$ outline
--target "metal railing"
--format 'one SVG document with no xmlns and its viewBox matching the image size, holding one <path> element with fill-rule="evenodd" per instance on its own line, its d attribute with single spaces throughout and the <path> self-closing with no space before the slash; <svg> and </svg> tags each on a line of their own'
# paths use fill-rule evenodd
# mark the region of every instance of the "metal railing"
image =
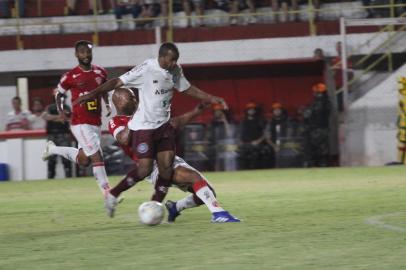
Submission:
<svg viewBox="0 0 406 270">
<path fill-rule="evenodd" d="M 390 23 L 386 25 L 381 29 L 373 35 L 362 44 L 354 49 L 355 52 L 360 52 L 362 48 L 367 46 L 372 43 L 372 41 L 381 36 L 381 33 L 388 32 L 388 35 L 386 39 L 376 47 L 372 49 L 369 53 L 360 58 L 356 63 L 355 61 L 354 67 L 361 67 L 376 54 L 380 54 L 382 55 L 371 63 L 369 63 L 367 67 L 362 68 L 362 72 L 347 82 L 346 83 L 348 88 L 360 79 L 364 75 L 373 69 L 378 65 L 387 59 L 388 61 L 388 71 L 391 72 L 393 71 L 393 65 L 391 45 L 399 33 L 401 33 L 406 30 L 406 24 L 402 25 L 396 30 L 394 26 L 399 23 Z M 344 62 L 340 61 L 331 67 L 334 68 L 339 68 Z M 345 85 L 339 89 L 338 88 L 336 94 L 343 93 Z M 406 13 L 403 13 L 397 18 L 402 19 L 406 19 Z M 348 71 L 348 67 L 343 67 L 343 72 Z M 347 59 L 349 58 L 345 51 L 346 58 Z M 406 44 L 404 49 L 406 50 Z"/>
</svg>

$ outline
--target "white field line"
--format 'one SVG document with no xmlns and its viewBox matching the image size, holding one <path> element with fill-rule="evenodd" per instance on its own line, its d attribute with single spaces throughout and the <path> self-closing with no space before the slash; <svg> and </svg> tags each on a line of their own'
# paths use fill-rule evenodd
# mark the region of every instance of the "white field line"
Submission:
<svg viewBox="0 0 406 270">
<path fill-rule="evenodd" d="M 396 213 L 391 213 L 375 216 L 370 217 L 366 219 L 365 218 L 365 223 L 371 225 L 384 229 L 391 231 L 398 232 L 406 232 L 406 228 L 404 227 L 403 227 L 392 225 L 385 223 L 384 219 L 388 217 L 398 216 L 402 215 L 406 215 L 406 212 L 394 212 Z"/>
</svg>

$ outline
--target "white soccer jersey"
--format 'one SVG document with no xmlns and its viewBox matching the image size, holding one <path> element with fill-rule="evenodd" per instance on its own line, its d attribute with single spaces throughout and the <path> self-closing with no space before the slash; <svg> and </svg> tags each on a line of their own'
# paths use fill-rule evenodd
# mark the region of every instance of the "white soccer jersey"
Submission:
<svg viewBox="0 0 406 270">
<path fill-rule="evenodd" d="M 157 58 L 145 60 L 145 62 L 133 68 L 133 69 L 119 77 L 120 79 L 126 87 L 133 87 L 139 89 L 139 104 L 137 110 L 127 126 L 132 130 L 155 129 L 168 121 L 170 117 L 171 103 L 173 92 L 173 88 L 181 92 L 187 90 L 190 86 L 190 84 L 184 76 L 181 67 L 177 66 L 172 72 L 161 68 Z"/>
</svg>

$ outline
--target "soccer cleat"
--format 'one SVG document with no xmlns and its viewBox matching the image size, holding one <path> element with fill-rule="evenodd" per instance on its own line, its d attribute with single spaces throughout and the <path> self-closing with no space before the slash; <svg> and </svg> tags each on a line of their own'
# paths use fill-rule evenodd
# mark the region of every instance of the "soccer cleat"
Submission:
<svg viewBox="0 0 406 270">
<path fill-rule="evenodd" d="M 219 223 L 236 222 L 240 222 L 241 220 L 233 216 L 227 211 L 223 211 L 219 212 L 214 212 L 212 215 L 211 223 Z"/>
<path fill-rule="evenodd" d="M 118 199 L 115 197 L 109 192 L 105 194 L 105 206 L 107 213 L 108 216 L 112 218 L 113 218 L 115 213 L 115 209 L 118 203 Z"/>
<path fill-rule="evenodd" d="M 55 147 L 56 146 L 54 142 L 52 141 L 48 141 L 46 145 L 45 149 L 43 153 L 42 158 L 43 161 L 47 161 L 52 154 L 49 151 L 51 147 Z"/>
<path fill-rule="evenodd" d="M 179 217 L 180 213 L 179 211 L 178 213 L 176 206 L 176 202 L 174 202 L 170 200 L 168 200 L 165 204 L 166 209 L 167 207 L 168 213 L 168 222 L 174 222 L 178 215 Z"/>
</svg>

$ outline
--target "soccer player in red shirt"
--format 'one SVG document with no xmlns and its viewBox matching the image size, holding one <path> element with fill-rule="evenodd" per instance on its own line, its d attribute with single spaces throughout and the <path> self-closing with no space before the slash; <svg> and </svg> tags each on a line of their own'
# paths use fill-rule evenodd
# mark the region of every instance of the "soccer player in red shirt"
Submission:
<svg viewBox="0 0 406 270">
<path fill-rule="evenodd" d="M 96 179 L 98 186 L 105 196 L 110 188 L 106 172 L 100 144 L 101 130 L 101 98 L 97 97 L 82 104 L 73 105 L 71 120 L 71 131 L 78 142 L 78 149 L 71 147 L 61 147 L 57 146 L 52 142 L 48 142 L 43 158 L 45 160 L 51 155 L 55 154 L 60 155 L 74 162 L 84 165 L 92 164 L 93 168 L 93 173 Z M 57 87 L 55 95 L 58 111 L 62 120 L 67 118 L 64 112 L 62 99 L 67 91 L 71 91 L 72 102 L 81 96 L 86 94 L 103 83 L 107 80 L 107 73 L 104 68 L 91 64 L 92 60 L 92 45 L 89 41 L 81 40 L 75 43 L 75 55 L 78 60 L 79 64 L 74 68 L 63 75 Z M 108 112 L 108 114 L 112 113 L 108 100 L 108 96 L 104 94 L 103 98 Z M 84 153 L 84 155 L 79 155 L 79 153 Z"/>
</svg>

